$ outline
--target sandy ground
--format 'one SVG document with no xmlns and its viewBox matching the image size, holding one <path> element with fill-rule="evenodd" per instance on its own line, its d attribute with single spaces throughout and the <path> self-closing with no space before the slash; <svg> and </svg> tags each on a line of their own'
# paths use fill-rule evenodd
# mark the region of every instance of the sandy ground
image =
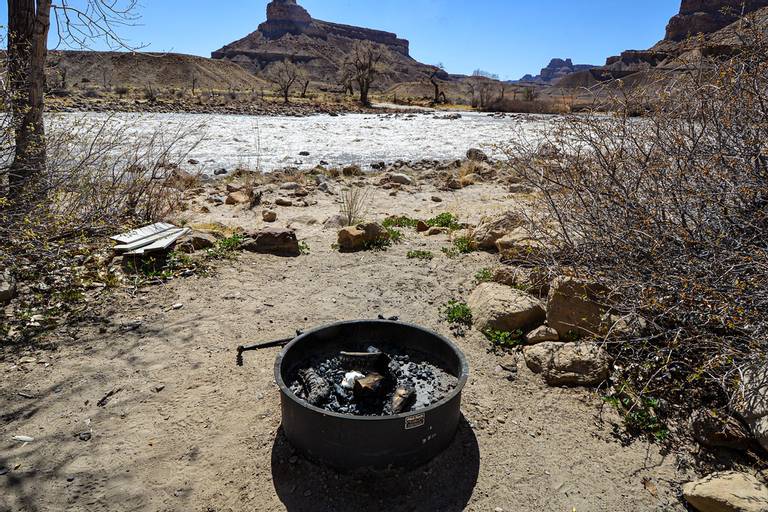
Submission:
<svg viewBox="0 0 768 512">
<path fill-rule="evenodd" d="M 408 230 L 405 242 L 384 252 L 340 254 L 331 249 L 337 230 L 322 228 L 323 218 L 339 210 L 332 196 L 320 196 L 316 207 L 278 209 L 280 225 L 292 224 L 311 247 L 311 254 L 292 259 L 244 253 L 238 260 L 221 262 L 210 276 L 173 280 L 157 287 L 111 292 L 100 321 L 83 327 L 61 342 L 59 351 L 24 354 L 37 362 L 0 361 L 3 382 L 0 392 L 0 466 L 10 470 L 0 478 L 0 511 L 319 511 L 595 511 L 628 512 L 683 510 L 678 502 L 679 484 L 692 476 L 680 468 L 676 455 L 663 455 L 656 446 L 639 440 L 625 446 L 612 434 L 616 417 L 591 390 L 548 388 L 515 356 L 489 354 L 487 340 L 475 331 L 455 340 L 468 357 L 472 372 L 461 403 L 464 417 L 456 439 L 446 452 L 424 467 L 408 471 L 339 473 L 296 457 L 280 431 L 279 394 L 272 375 L 277 348 L 246 354 L 244 368 L 235 366 L 235 347 L 242 343 L 282 338 L 300 329 L 342 320 L 394 315 L 452 337 L 449 326 L 439 320 L 439 306 L 449 300 L 466 298 L 474 286 L 475 271 L 498 264 L 496 256 L 479 252 L 451 260 L 439 252 L 449 244 L 447 236 L 426 237 Z M 471 222 L 516 200 L 493 185 L 481 185 L 453 193 L 440 192 L 444 203 L 432 203 L 433 188 L 422 186 L 393 198 L 377 189 L 368 217 L 375 219 L 405 213 L 422 217 L 451 210 Z M 213 219 L 254 228 L 262 225 L 259 213 L 221 206 L 204 219 L 188 212 L 190 222 Z M 405 253 L 412 249 L 432 250 L 437 256 L 430 262 L 408 260 Z M 35 437 L 29 445 L 10 440 L 15 434 Z M 519 371 L 513 380 L 501 364 L 517 364 Z M 106 404 L 98 402 L 113 391 Z"/>
</svg>

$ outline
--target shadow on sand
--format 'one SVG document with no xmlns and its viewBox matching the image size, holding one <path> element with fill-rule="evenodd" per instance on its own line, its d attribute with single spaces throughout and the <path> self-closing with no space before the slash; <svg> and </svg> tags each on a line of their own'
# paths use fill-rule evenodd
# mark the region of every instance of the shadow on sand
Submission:
<svg viewBox="0 0 768 512">
<path fill-rule="evenodd" d="M 272 475 L 277 495 L 289 512 L 356 512 L 378 510 L 391 512 L 432 510 L 444 512 L 457 512 L 463 510 L 469 501 L 478 478 L 480 461 L 479 447 L 475 435 L 467 422 L 462 416 L 457 434 L 448 449 L 426 465 L 413 469 L 377 471 L 370 470 L 342 472 L 295 457 L 292 448 L 280 429 L 272 449 Z"/>
</svg>

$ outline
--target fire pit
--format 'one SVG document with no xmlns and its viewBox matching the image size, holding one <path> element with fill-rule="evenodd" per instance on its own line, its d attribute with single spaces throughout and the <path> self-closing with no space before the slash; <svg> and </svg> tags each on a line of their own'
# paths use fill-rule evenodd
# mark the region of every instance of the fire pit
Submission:
<svg viewBox="0 0 768 512">
<path fill-rule="evenodd" d="M 368 467 L 413 466 L 425 463 L 445 449 L 453 439 L 459 422 L 461 392 L 468 378 L 468 367 L 465 357 L 455 345 L 442 336 L 417 326 L 389 320 L 343 322 L 305 332 L 287 345 L 275 362 L 275 377 L 281 392 L 282 424 L 285 435 L 294 447 L 307 457 L 341 469 Z"/>
</svg>

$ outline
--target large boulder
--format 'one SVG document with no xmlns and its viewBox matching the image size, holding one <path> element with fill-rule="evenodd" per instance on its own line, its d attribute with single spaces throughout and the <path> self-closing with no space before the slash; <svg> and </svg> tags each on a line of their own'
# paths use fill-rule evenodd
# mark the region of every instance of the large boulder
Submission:
<svg viewBox="0 0 768 512">
<path fill-rule="evenodd" d="M 476 328 L 482 332 L 490 329 L 508 332 L 513 332 L 519 329 L 525 331 L 536 328 L 543 323 L 546 315 L 543 303 L 534 297 L 520 290 L 496 283 L 483 283 L 478 286 L 471 295 L 468 301 L 468 305 L 473 315 L 473 321 Z"/>
<path fill-rule="evenodd" d="M 512 212 L 506 212 L 502 214 L 491 218 L 484 219 L 472 232 L 472 239 L 473 243 L 478 249 L 489 250 L 495 250 L 497 241 L 515 229 L 523 225 L 523 220 L 516 214 Z"/>
<path fill-rule="evenodd" d="M 294 231 L 288 229 L 276 228 L 266 228 L 252 233 L 241 243 L 241 248 L 246 251 L 258 253 L 292 257 L 301 255 L 301 253 L 296 235 Z"/>
<path fill-rule="evenodd" d="M 0 273 L 0 305 L 5 305 L 9 303 L 15 296 L 16 292 L 16 281 L 7 269 L 5 272 Z"/>
<path fill-rule="evenodd" d="M 768 450 L 768 364 L 751 368 L 744 372 L 735 406 L 736 412 L 740 415 L 750 428 L 752 433 L 765 450 Z"/>
<path fill-rule="evenodd" d="M 688 503 L 700 512 L 768 512 L 768 488 L 752 475 L 738 472 L 725 472 L 713 474 L 699 481 L 688 483 L 683 486 L 683 496 Z"/>
<path fill-rule="evenodd" d="M 599 284 L 571 277 L 562 276 L 555 279 L 551 285 L 547 302 L 547 324 L 556 330 L 562 339 L 574 334 L 579 335 L 589 335 L 598 333 L 602 322 L 603 308 L 600 304 L 599 299 L 607 290 Z"/>
<path fill-rule="evenodd" d="M 386 229 L 382 226 L 376 223 L 368 223 L 344 228 L 338 232 L 338 245 L 340 250 L 344 252 L 352 252 L 367 249 L 372 244 L 382 240 L 389 240 L 389 235 Z"/>
<path fill-rule="evenodd" d="M 541 374 L 548 385 L 557 386 L 591 386 L 600 384 L 608 378 L 610 369 L 610 359 L 607 353 L 598 345 L 590 343 L 568 343 L 545 342 L 524 348 L 524 355 L 527 365 L 534 373 Z"/>
</svg>

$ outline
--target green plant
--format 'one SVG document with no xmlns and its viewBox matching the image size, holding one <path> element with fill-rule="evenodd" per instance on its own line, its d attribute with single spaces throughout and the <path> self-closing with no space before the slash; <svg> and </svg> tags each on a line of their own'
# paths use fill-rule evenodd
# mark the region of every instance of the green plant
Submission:
<svg viewBox="0 0 768 512">
<path fill-rule="evenodd" d="M 492 329 L 488 329 L 482 333 L 486 336 L 486 337 L 493 345 L 494 347 L 503 348 L 513 348 L 524 344 L 524 335 L 523 331 L 519 329 L 511 332 Z"/>
<path fill-rule="evenodd" d="M 453 246 L 449 248 L 441 248 L 442 252 L 447 256 L 453 258 L 458 256 L 462 254 L 468 254 L 474 251 L 474 246 L 472 240 L 468 237 L 459 237 L 453 240 Z"/>
<path fill-rule="evenodd" d="M 234 258 L 237 251 L 244 240 L 242 236 L 238 234 L 231 235 L 232 236 L 218 240 L 213 248 L 208 250 L 208 257 L 212 259 L 230 259 Z"/>
<path fill-rule="evenodd" d="M 623 418 L 628 432 L 634 435 L 642 434 L 649 435 L 659 442 L 665 441 L 669 435 L 669 431 L 660 414 L 661 402 L 655 397 L 641 397 L 627 390 L 629 385 L 625 383 L 614 394 L 606 396 L 602 400 L 616 408 Z"/>
<path fill-rule="evenodd" d="M 440 214 L 433 218 L 427 220 L 426 224 L 431 227 L 440 227 L 447 228 L 453 230 L 459 229 L 461 227 L 458 221 L 458 217 L 448 212 Z"/>
<path fill-rule="evenodd" d="M 299 244 L 299 250 L 302 255 L 309 255 L 311 250 L 309 244 L 305 241 L 300 241 Z"/>
<path fill-rule="evenodd" d="M 395 229 L 391 227 L 385 227 L 391 243 L 398 243 L 402 242 L 404 236 L 402 231 Z"/>
<path fill-rule="evenodd" d="M 475 274 L 475 280 L 479 283 L 489 282 L 493 280 L 493 270 L 488 268 L 484 268 L 480 270 Z"/>
<path fill-rule="evenodd" d="M 440 309 L 441 316 L 446 321 L 452 324 L 460 324 L 468 327 L 472 325 L 473 318 L 471 310 L 467 304 L 453 300 L 451 300 L 443 305 Z"/>
<path fill-rule="evenodd" d="M 434 258 L 434 254 L 430 251 L 416 250 L 412 250 L 407 253 L 407 258 L 410 259 L 431 260 Z"/>
<path fill-rule="evenodd" d="M 395 217 L 390 217 L 384 220 L 382 224 L 385 228 L 395 227 L 406 228 L 415 228 L 419 221 L 415 219 L 410 218 L 406 216 L 393 216 Z"/>
</svg>

